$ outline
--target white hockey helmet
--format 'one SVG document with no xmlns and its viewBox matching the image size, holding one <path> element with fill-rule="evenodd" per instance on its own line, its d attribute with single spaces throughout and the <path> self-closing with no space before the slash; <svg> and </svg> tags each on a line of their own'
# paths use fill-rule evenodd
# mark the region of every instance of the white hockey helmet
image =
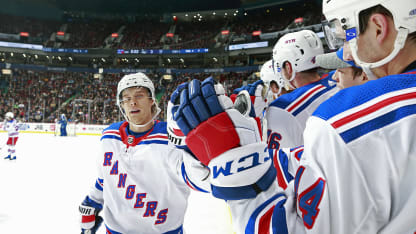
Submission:
<svg viewBox="0 0 416 234">
<path fill-rule="evenodd" d="M 416 31 L 416 0 L 351 0 L 347 1 L 343 0 L 323 0 L 323 13 L 328 21 L 328 24 L 324 25 L 324 31 L 328 46 L 332 49 L 336 49 L 343 45 L 344 40 L 348 41 L 355 63 L 363 69 L 371 79 L 375 78 L 370 69 L 381 66 L 391 61 L 399 52 L 403 47 L 407 38 L 407 35 Z M 358 56 L 357 51 L 358 51 L 357 40 L 360 31 L 359 26 L 359 15 L 361 11 L 380 5 L 389 10 L 393 17 L 395 27 L 398 32 L 395 42 L 393 51 L 386 57 L 376 62 L 370 63 L 361 60 Z"/>
<path fill-rule="evenodd" d="M 14 114 L 12 112 L 8 112 L 5 114 L 5 118 L 9 120 L 14 118 Z"/>
<path fill-rule="evenodd" d="M 131 124 L 140 127 L 142 127 L 146 125 L 155 119 L 160 112 L 161 111 L 157 104 L 155 97 L 155 90 L 154 86 L 152 82 L 144 73 L 138 72 L 139 73 L 129 74 L 122 77 L 122 78 L 119 82 L 117 88 L 117 98 L 116 96 L 117 105 L 119 108 L 125 119 Z M 147 123 L 142 125 L 138 125 L 130 122 L 124 110 L 121 105 L 121 99 L 122 91 L 126 89 L 133 87 L 143 87 L 148 89 L 150 93 L 151 97 L 151 98 L 154 102 L 156 112 L 154 114 L 153 118 Z"/>
<path fill-rule="evenodd" d="M 289 78 L 282 76 L 290 82 L 295 78 L 296 73 L 308 70 L 314 68 L 318 67 L 315 61 L 315 57 L 320 54 L 324 53 L 323 45 L 319 37 L 313 31 L 309 30 L 303 30 L 296 32 L 287 34 L 281 37 L 275 45 L 273 49 L 273 59 L 276 67 L 283 67 L 284 62 L 289 62 L 292 66 L 293 72 L 291 77 Z"/>
<path fill-rule="evenodd" d="M 279 90 L 277 94 L 278 96 L 281 92 L 282 88 L 284 88 L 288 91 L 288 87 L 280 72 L 280 67 L 275 67 L 276 64 L 274 63 L 273 59 L 266 61 L 262 66 L 260 70 L 260 77 L 263 82 L 270 87 L 271 82 L 275 82 L 278 86 Z"/>
</svg>

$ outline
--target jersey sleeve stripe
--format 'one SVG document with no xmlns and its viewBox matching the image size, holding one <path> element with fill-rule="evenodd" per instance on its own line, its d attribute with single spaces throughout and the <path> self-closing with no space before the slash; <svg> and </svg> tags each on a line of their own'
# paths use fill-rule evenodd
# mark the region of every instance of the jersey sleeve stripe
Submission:
<svg viewBox="0 0 416 234">
<path fill-rule="evenodd" d="M 101 191 L 103 191 L 103 179 L 97 179 L 95 184 L 95 188 L 96 188 Z"/>
<path fill-rule="evenodd" d="M 186 172 L 185 168 L 184 163 L 182 163 L 181 168 L 182 177 L 185 182 L 188 186 L 189 187 L 194 190 L 197 191 L 208 193 L 209 192 L 199 187 L 190 180 Z"/>
<path fill-rule="evenodd" d="M 106 139 L 115 139 L 121 141 L 121 137 L 120 136 L 112 135 L 103 135 L 101 138 L 101 140 Z"/>
<path fill-rule="evenodd" d="M 321 85 L 317 85 L 316 87 L 308 91 L 301 96 L 286 108 L 288 112 L 291 112 L 298 106 L 302 103 L 304 102 L 311 96 L 315 93 L 321 91 L 319 90 L 325 89 L 325 86 Z"/>
<path fill-rule="evenodd" d="M 373 103 L 373 104 L 359 111 L 335 121 L 331 124 L 334 128 L 338 128 L 346 124 L 370 114 L 375 112 L 390 105 L 403 101 L 416 98 L 416 92 L 412 92 L 412 93 L 401 94 L 401 95 L 390 97 L 377 103 Z"/>
<path fill-rule="evenodd" d="M 346 143 L 348 143 L 356 139 L 373 131 L 384 127 L 395 122 L 407 117 L 416 115 L 416 104 L 402 107 L 372 120 L 340 133 L 340 135 Z"/>
<path fill-rule="evenodd" d="M 273 210 L 275 208 L 275 204 L 279 204 L 278 203 L 286 200 L 284 194 L 277 194 L 259 206 L 257 208 L 252 214 L 250 217 L 247 225 L 245 231 L 246 234 L 252 234 L 256 233 L 263 234 L 269 233 L 269 225 L 272 218 Z M 260 229 L 260 226 L 266 226 L 266 228 L 264 229 Z M 279 225 L 285 225 L 287 224 L 283 223 Z"/>
</svg>

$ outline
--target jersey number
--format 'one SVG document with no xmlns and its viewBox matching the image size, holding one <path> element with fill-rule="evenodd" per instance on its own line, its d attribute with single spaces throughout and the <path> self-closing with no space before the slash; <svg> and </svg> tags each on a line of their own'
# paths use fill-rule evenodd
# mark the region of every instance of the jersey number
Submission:
<svg viewBox="0 0 416 234">
<path fill-rule="evenodd" d="M 283 140 L 281 134 L 274 132 L 272 134 L 271 130 L 268 130 L 268 148 L 271 149 L 277 149 L 277 151 L 280 147 L 280 145 L 279 141 Z"/>
<path fill-rule="evenodd" d="M 307 189 L 302 192 L 301 194 L 297 195 L 298 199 L 298 206 L 302 214 L 303 223 L 308 229 L 312 229 L 320 210 L 318 207 L 322 199 L 325 187 L 325 181 L 320 177 L 316 182 Z M 296 195 L 298 190 L 299 181 L 303 172 L 305 168 L 300 167 L 295 178 L 295 189 Z"/>
</svg>

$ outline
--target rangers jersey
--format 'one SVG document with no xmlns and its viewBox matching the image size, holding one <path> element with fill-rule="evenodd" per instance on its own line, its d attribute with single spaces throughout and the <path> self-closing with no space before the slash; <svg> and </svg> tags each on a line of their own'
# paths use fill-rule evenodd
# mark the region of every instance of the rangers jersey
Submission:
<svg viewBox="0 0 416 234">
<path fill-rule="evenodd" d="M 335 82 L 331 80 L 332 76 L 325 74 L 321 80 L 315 82 L 296 89 L 290 93 L 282 95 L 271 103 L 268 108 L 266 113 L 267 129 L 267 137 L 268 147 L 271 149 L 276 149 L 285 148 L 303 145 L 303 139 L 302 135 L 305 128 L 306 120 L 321 103 L 329 98 L 337 91 Z"/>
<path fill-rule="evenodd" d="M 19 133 L 19 126 L 15 118 L 11 120 L 7 121 L 4 122 L 3 129 L 8 132 L 8 136 L 9 138 L 13 138 L 18 137 Z"/>
<path fill-rule="evenodd" d="M 187 199 L 190 193 L 189 187 L 199 189 L 188 179 L 183 161 L 183 151 L 177 149 L 169 143 L 166 130 L 166 123 L 156 121 L 152 129 L 139 137 L 128 130 L 128 122 L 124 121 L 110 125 L 103 133 L 101 140 L 101 151 L 98 158 L 98 178 L 89 195 L 91 199 L 103 205 L 103 217 L 108 233 L 182 233 L 182 226 L 187 205 Z"/>
<path fill-rule="evenodd" d="M 275 184 L 252 200 L 229 202 L 239 233 L 387 233 L 416 233 L 416 227 L 416 150 L 414 125 L 416 127 L 416 61 L 407 68 L 404 74 L 392 75 L 358 86 L 342 90 L 320 106 L 309 119 L 304 134 L 305 142 L 303 153 L 294 149 L 287 160 L 295 160 L 299 163 L 287 163 L 288 173 L 293 173 L 293 166 L 297 164 L 297 171 L 285 192 Z"/>
</svg>

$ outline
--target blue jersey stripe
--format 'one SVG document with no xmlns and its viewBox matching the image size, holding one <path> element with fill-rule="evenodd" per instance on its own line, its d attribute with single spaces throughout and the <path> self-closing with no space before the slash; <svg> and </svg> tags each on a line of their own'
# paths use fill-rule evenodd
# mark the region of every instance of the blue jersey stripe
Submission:
<svg viewBox="0 0 416 234">
<path fill-rule="evenodd" d="M 103 191 L 103 187 L 101 186 L 102 185 L 97 182 L 99 181 L 96 181 L 95 186 L 98 190 Z"/>
<path fill-rule="evenodd" d="M 112 135 L 105 135 L 101 137 L 101 140 L 106 139 L 115 139 L 121 141 L 121 137 Z"/>
<path fill-rule="evenodd" d="M 253 233 L 254 234 L 255 232 L 256 222 L 261 212 L 271 203 L 276 200 L 280 198 L 284 198 L 285 197 L 284 194 L 277 194 L 259 206 L 257 208 L 250 217 L 247 225 L 245 230 L 245 234 Z M 281 223 L 283 224 L 278 224 L 281 225 L 286 225 L 286 223 Z M 286 199 L 282 200 L 285 201 Z M 280 203 L 281 202 L 277 203 L 280 204 Z"/>
<path fill-rule="evenodd" d="M 416 114 L 416 105 L 407 105 L 385 114 L 355 127 L 347 130 L 341 133 L 340 135 L 346 143 L 348 143 L 358 138 L 375 130 L 382 128 L 386 126 L 402 119 Z"/>
<path fill-rule="evenodd" d="M 273 234 L 289 234 L 286 220 L 286 211 L 284 205 L 286 201 L 286 199 L 284 199 L 276 204 L 273 212 L 272 219 L 272 230 Z"/>
<path fill-rule="evenodd" d="M 168 143 L 168 141 L 164 140 L 151 140 L 147 141 L 143 141 L 138 144 L 139 145 L 154 144 L 160 144 L 167 145 Z"/>
<path fill-rule="evenodd" d="M 328 87 L 315 94 L 311 97 L 310 97 L 308 101 L 307 101 L 302 105 L 296 109 L 297 110 L 293 112 L 293 115 L 296 116 L 306 108 L 313 102 L 318 98 L 327 92 L 331 90 L 337 86 L 334 86 L 329 88 Z"/>
<path fill-rule="evenodd" d="M 293 181 L 293 176 L 289 174 L 288 167 L 289 162 L 288 157 L 284 151 L 280 150 L 279 151 L 279 161 L 283 171 L 285 177 L 288 184 L 292 179 Z"/>
<path fill-rule="evenodd" d="M 181 168 L 182 173 L 182 177 L 185 183 L 189 183 L 193 188 L 194 189 L 201 192 L 209 193 L 209 192 L 199 187 L 190 180 L 186 172 L 185 166 L 184 163 L 182 163 Z"/>
</svg>

